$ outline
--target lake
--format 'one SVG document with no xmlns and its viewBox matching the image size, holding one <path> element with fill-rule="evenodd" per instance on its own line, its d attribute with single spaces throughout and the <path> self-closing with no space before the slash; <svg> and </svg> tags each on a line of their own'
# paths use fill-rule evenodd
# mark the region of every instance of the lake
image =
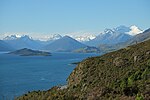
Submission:
<svg viewBox="0 0 150 100">
<path fill-rule="evenodd" d="M 101 54 L 87 53 L 52 53 L 52 56 L 21 56 L 5 54 L 6 53 L 2 52 L 0 54 L 0 100 L 10 100 L 15 97 L 23 94 L 29 92 L 27 91 L 40 90 L 47 90 L 54 86 L 59 85 L 64 85 L 68 82 L 66 80 L 67 78 L 75 67 L 76 65 L 71 64 L 71 63 L 80 61 L 88 57 L 90 57 L 99 55 Z"/>
</svg>

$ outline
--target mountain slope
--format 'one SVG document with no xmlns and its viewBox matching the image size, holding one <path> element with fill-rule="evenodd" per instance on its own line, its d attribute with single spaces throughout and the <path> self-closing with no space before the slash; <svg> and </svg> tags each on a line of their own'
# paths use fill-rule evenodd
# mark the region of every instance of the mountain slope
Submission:
<svg viewBox="0 0 150 100">
<path fill-rule="evenodd" d="M 73 71 L 68 78 L 68 83 L 66 88 L 58 87 L 54 87 L 47 91 L 34 91 L 17 98 L 18 100 L 29 99 L 33 99 L 37 98 L 42 100 L 46 99 L 53 100 L 57 99 L 66 100 L 119 100 L 149 100 L 150 98 L 150 45 L 150 40 L 134 45 L 128 47 L 117 51 L 106 54 L 101 56 L 88 58 L 84 60 L 80 63 L 77 66 Z"/>
<path fill-rule="evenodd" d="M 61 51 L 66 52 L 74 50 L 80 48 L 85 47 L 87 46 L 83 44 L 68 36 L 65 36 L 59 39 L 44 47 L 45 50 L 54 51 Z"/>
<path fill-rule="evenodd" d="M 5 42 L 1 40 L 0 41 L 0 51 L 10 51 L 15 49 L 13 48 L 8 44 Z"/>
</svg>

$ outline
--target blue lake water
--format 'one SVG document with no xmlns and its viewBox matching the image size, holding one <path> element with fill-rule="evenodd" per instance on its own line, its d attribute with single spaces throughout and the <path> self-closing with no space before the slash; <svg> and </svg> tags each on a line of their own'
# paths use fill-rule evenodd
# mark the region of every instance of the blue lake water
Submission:
<svg viewBox="0 0 150 100">
<path fill-rule="evenodd" d="M 0 100 L 1 100 L 5 99 L 10 100 L 15 97 L 23 94 L 29 91 L 36 90 L 47 90 L 49 89 L 53 86 L 59 85 L 63 85 L 67 83 L 66 80 L 67 78 L 75 67 L 77 65 L 72 65 L 71 63 L 80 61 L 88 57 L 95 56 L 99 55 L 100 54 L 96 54 L 72 53 L 52 53 L 52 56 L 27 56 L 20 56 L 5 54 L 1 52 L 0 55 Z"/>
</svg>

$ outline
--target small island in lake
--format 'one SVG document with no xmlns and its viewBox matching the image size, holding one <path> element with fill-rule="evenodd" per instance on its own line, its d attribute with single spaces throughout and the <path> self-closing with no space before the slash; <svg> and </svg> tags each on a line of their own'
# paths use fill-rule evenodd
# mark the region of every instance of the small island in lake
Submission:
<svg viewBox="0 0 150 100">
<path fill-rule="evenodd" d="M 42 51 L 27 49 L 29 48 L 25 48 L 11 52 L 7 53 L 9 54 L 13 54 L 23 56 L 51 56 L 51 53 L 49 52 Z"/>
</svg>

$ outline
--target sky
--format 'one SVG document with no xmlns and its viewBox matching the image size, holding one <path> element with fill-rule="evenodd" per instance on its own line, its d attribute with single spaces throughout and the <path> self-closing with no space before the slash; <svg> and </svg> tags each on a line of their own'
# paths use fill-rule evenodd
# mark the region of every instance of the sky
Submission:
<svg viewBox="0 0 150 100">
<path fill-rule="evenodd" d="M 41 35 L 58 34 L 56 33 L 63 34 L 78 34 L 89 33 L 94 34 L 98 33 L 102 31 L 106 28 L 112 28 L 116 27 L 120 25 L 124 25 L 128 26 L 135 25 L 139 27 L 144 30 L 148 28 L 150 28 L 150 5 L 150 0 L 0 0 L 0 35 L 3 35 L 5 33 L 32 33 L 32 35 Z"/>
</svg>

